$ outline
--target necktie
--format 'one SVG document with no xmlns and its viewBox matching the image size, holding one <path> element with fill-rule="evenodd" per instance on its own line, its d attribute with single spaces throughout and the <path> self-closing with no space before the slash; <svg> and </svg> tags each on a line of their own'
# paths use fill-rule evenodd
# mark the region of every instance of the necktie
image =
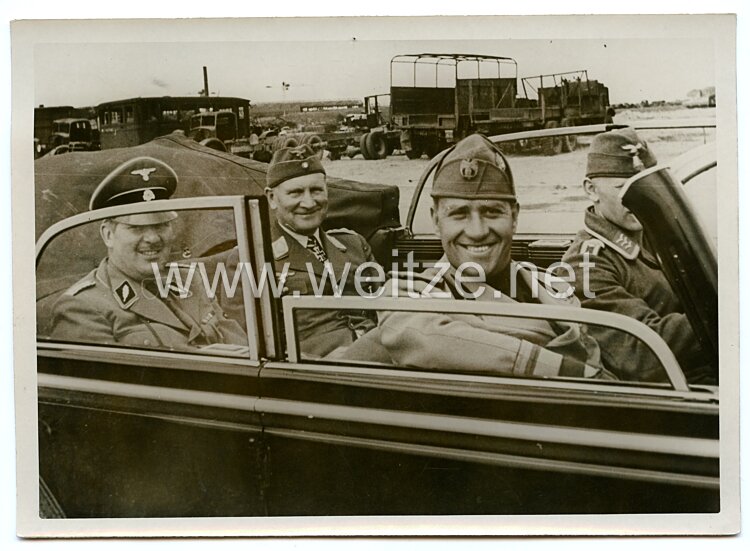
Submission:
<svg viewBox="0 0 750 551">
<path fill-rule="evenodd" d="M 328 258 L 322 246 L 315 236 L 309 236 L 306 248 L 312 252 L 316 259 L 323 263 L 329 259 Z"/>
</svg>

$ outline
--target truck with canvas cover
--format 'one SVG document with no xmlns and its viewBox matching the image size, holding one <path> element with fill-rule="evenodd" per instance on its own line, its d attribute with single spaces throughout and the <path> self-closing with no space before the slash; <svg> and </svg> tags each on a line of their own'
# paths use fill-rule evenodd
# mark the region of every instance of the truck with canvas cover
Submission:
<svg viewBox="0 0 750 551">
<path fill-rule="evenodd" d="M 608 88 L 596 80 L 589 80 L 587 70 L 519 78 L 516 60 L 507 57 L 467 54 L 424 54 L 396 55 L 391 61 L 391 121 L 394 129 L 400 130 L 400 145 L 409 158 L 417 158 L 424 154 L 431 157 L 444 148 L 475 132 L 491 135 L 519 131 L 605 122 L 610 114 Z M 565 140 L 549 138 L 529 145 L 543 147 L 546 153 L 555 154 L 575 147 L 575 139 Z"/>
</svg>

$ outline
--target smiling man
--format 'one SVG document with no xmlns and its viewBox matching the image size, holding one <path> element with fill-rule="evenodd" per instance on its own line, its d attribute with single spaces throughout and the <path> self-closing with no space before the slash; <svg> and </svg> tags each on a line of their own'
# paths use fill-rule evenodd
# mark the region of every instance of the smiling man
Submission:
<svg viewBox="0 0 750 551">
<path fill-rule="evenodd" d="M 355 275 L 360 264 L 376 262 L 364 237 L 348 229 L 321 230 L 329 206 L 325 171 L 320 161 L 308 145 L 293 148 L 285 148 L 276 152 L 269 165 L 265 193 L 276 222 L 272 227 L 272 247 L 277 276 L 283 279 L 284 294 L 329 296 L 334 295 L 333 279 L 343 295 L 356 295 Z M 360 336 L 375 327 L 375 321 L 361 312 L 316 310 L 299 312 L 296 320 L 301 352 L 309 357 L 320 357 L 351 344 Z M 362 271 L 362 277 L 368 277 L 369 271 Z"/>
<path fill-rule="evenodd" d="M 518 302 L 578 306 L 578 300 L 560 284 L 555 288 L 547 288 L 534 272 L 511 261 L 511 247 L 519 213 L 512 173 L 504 156 L 486 137 L 476 134 L 463 139 L 445 157 L 436 169 L 431 193 L 433 200 L 432 219 L 445 253 L 435 267 L 418 274 L 399 274 L 396 287 L 399 295 L 458 300 L 494 301 L 499 305 Z M 433 370 L 502 373 L 525 376 L 610 377 L 600 366 L 598 346 L 578 324 L 542 319 L 523 319 L 506 317 L 415 312 L 381 312 L 379 316 L 379 339 L 394 364 Z"/>
<path fill-rule="evenodd" d="M 155 281 L 153 264 L 163 269 L 170 257 L 175 235 L 173 224 L 178 215 L 173 211 L 135 214 L 104 220 L 99 229 L 108 254 L 94 270 L 67 290 L 55 304 L 50 338 L 66 341 L 103 343 L 150 348 L 189 350 L 215 345 L 247 346 L 247 336 L 238 323 L 228 318 L 216 301 L 208 297 L 198 278 L 193 278 L 190 290 L 184 290 L 171 286 L 167 296 L 162 296 Z M 92 193 L 89 210 L 169 198 L 177 187 L 177 175 L 168 165 L 154 158 L 138 157 L 125 162 L 113 170 Z"/>
<path fill-rule="evenodd" d="M 563 258 L 574 270 L 576 292 L 584 307 L 619 313 L 639 320 L 658 333 L 671 348 L 684 370 L 689 382 L 714 383 L 708 361 L 702 352 L 680 302 L 645 240 L 640 222 L 621 202 L 620 195 L 627 180 L 642 170 L 656 165 L 656 160 L 646 143 L 630 127 L 598 134 L 590 146 L 583 189 L 593 204 L 586 210 L 583 230 L 579 232 Z M 592 326 L 590 332 L 600 344 L 605 365 L 621 378 L 628 380 L 665 381 L 666 375 L 657 358 L 638 340 L 620 331 Z M 590 262 L 590 279 L 588 288 L 584 291 L 582 265 Z"/>
</svg>

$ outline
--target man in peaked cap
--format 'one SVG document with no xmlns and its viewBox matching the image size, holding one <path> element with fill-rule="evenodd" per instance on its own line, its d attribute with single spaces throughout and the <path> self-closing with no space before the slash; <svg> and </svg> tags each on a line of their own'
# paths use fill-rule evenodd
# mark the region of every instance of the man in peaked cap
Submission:
<svg viewBox="0 0 750 551">
<path fill-rule="evenodd" d="M 482 135 L 474 134 L 459 142 L 444 158 L 436 170 L 431 194 L 433 198 L 432 218 L 445 253 L 435 266 L 419 274 L 399 274 L 398 295 L 460 300 L 469 298 L 500 303 L 530 302 L 577 306 L 576 298 L 560 299 L 561 289 L 552 289 L 534 281 L 535 273 L 513 263 L 510 254 L 519 211 L 512 173 L 506 160 L 498 148 Z M 394 364 L 436 370 L 465 371 L 533 376 L 588 377 L 609 378 L 598 362 L 598 347 L 578 324 L 543 320 L 533 320 L 493 316 L 411 312 L 380 312 L 379 317 L 379 339 Z M 464 277 L 468 274 L 474 276 L 473 282 Z"/>
<path fill-rule="evenodd" d="M 592 204 L 585 212 L 584 228 L 579 233 L 562 259 L 574 270 L 576 294 L 582 302 L 583 307 L 619 313 L 637 319 L 656 331 L 667 343 L 675 354 L 690 382 L 711 382 L 707 362 L 678 299 L 643 238 L 642 226 L 636 217 L 622 204 L 619 196 L 626 181 L 641 171 L 656 165 L 656 159 L 645 142 L 629 127 L 599 134 L 593 140 L 589 150 L 583 188 Z M 604 364 L 623 380 L 666 381 L 666 375 L 658 360 L 642 342 L 618 330 L 591 326 L 590 332 L 600 344 Z M 588 287 L 584 290 L 583 265 L 586 261 L 590 263 Z"/>
<path fill-rule="evenodd" d="M 169 259 L 174 238 L 173 221 L 178 217 L 175 211 L 132 214 L 104 220 L 100 226 L 100 235 L 107 248 L 108 256 L 90 273 L 67 290 L 54 305 L 50 337 L 64 341 L 104 343 L 147 348 L 152 347 L 179 350 L 193 350 L 211 345 L 226 345 L 247 346 L 247 336 L 238 323 L 225 315 L 217 303 L 208 297 L 198 276 L 193 278 L 189 289 L 179 288 L 171 282 L 166 296 L 161 295 L 154 274 L 153 263 L 163 269 Z M 170 166 L 154 158 L 138 157 L 125 162 L 113 170 L 98 186 L 93 193 L 89 205 L 91 210 L 113 206 L 167 199 L 175 192 L 178 177 Z"/>
<path fill-rule="evenodd" d="M 325 170 L 309 145 L 292 148 L 284 148 L 275 153 L 269 165 L 265 192 L 272 212 L 276 219 L 272 227 L 272 249 L 278 278 L 286 277 L 283 283 L 285 293 L 300 295 L 313 295 L 322 278 L 327 263 L 337 283 L 347 270 L 342 294 L 354 295 L 356 290 L 354 279 L 358 267 L 365 263 L 375 263 L 370 247 L 364 237 L 348 229 L 321 230 L 328 209 L 328 200 Z M 375 322 L 360 312 L 315 310 L 298 312 L 297 329 L 302 353 L 309 356 L 321 357 L 350 344 L 364 333 L 375 327 Z M 330 278 L 326 278 L 321 295 L 334 295 Z M 368 277 L 365 270 L 362 277 Z"/>
</svg>

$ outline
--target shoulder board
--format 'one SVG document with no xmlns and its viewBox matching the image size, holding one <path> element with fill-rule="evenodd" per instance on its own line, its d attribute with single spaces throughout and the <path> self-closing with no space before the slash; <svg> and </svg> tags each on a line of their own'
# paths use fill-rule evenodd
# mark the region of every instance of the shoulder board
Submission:
<svg viewBox="0 0 750 551">
<path fill-rule="evenodd" d="M 172 268 L 170 267 L 175 266 L 181 269 L 190 269 L 193 263 L 194 262 L 186 261 L 180 261 L 176 262 L 170 262 L 165 265 L 166 269 Z"/>
<path fill-rule="evenodd" d="M 274 260 L 278 260 L 287 256 L 289 252 L 289 248 L 286 240 L 284 236 L 281 236 L 272 243 L 272 248 Z"/>
<path fill-rule="evenodd" d="M 96 285 L 95 278 L 88 277 L 79 281 L 69 288 L 64 294 L 67 296 L 74 296 L 80 292 L 86 289 Z"/>
<path fill-rule="evenodd" d="M 335 233 L 333 234 L 342 233 L 355 235 L 359 235 L 354 231 L 348 228 L 345 228 L 341 227 L 343 228 L 338 228 L 326 230 L 326 233 L 328 234 Z"/>
<path fill-rule="evenodd" d="M 332 235 L 329 234 L 329 232 L 326 232 L 327 239 L 337 248 L 342 251 L 346 251 L 348 247 Z"/>
<path fill-rule="evenodd" d="M 580 254 L 598 255 L 600 251 L 604 246 L 604 243 L 600 240 L 596 238 L 592 238 L 583 242 L 580 249 Z"/>
</svg>

